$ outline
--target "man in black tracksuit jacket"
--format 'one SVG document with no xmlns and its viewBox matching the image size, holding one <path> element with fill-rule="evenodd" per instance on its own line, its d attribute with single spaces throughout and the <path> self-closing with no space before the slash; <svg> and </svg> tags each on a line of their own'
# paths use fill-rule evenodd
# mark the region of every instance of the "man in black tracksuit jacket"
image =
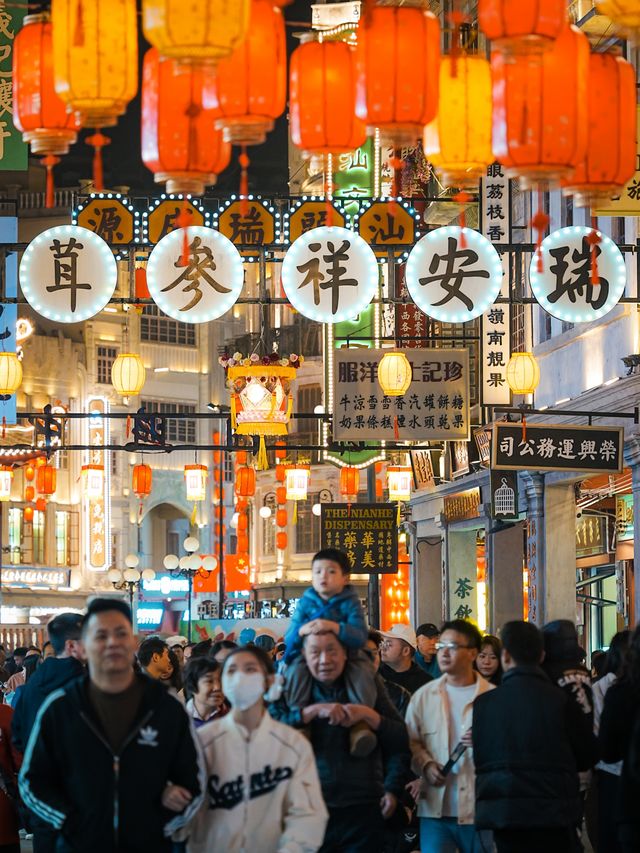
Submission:
<svg viewBox="0 0 640 853">
<path fill-rule="evenodd" d="M 58 831 L 56 853 L 165 853 L 171 850 L 170 834 L 188 821 L 202 803 L 203 775 L 193 731 L 184 708 L 161 683 L 132 672 L 134 641 L 128 606 L 118 600 L 96 599 L 90 605 L 83 630 L 90 675 L 75 681 L 64 690 L 54 691 L 41 707 L 29 739 L 19 779 L 21 797 L 31 811 Z"/>
</svg>

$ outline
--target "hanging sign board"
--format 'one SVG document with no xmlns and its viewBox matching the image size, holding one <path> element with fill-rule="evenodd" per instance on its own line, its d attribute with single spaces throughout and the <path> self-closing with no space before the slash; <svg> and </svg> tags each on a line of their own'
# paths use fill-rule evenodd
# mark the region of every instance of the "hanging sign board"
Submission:
<svg viewBox="0 0 640 853">
<path fill-rule="evenodd" d="M 378 268 L 375 256 L 371 249 L 360 236 L 349 230 L 339 227 L 321 227 L 307 232 L 292 243 L 283 260 L 281 278 L 283 289 L 291 305 L 302 315 L 318 322 L 333 323 L 354 318 L 370 304 L 378 287 Z"/>
<path fill-rule="evenodd" d="M 92 197 L 79 207 L 76 218 L 76 224 L 93 232 L 107 242 L 110 246 L 131 243 L 134 238 L 134 224 L 133 207 L 117 198 L 100 198 Z"/>
<path fill-rule="evenodd" d="M 117 283 L 117 266 L 111 250 L 107 243 L 93 232 L 79 226 L 65 225 L 46 229 L 32 241 L 24 252 L 20 265 L 20 285 L 26 299 L 36 312 L 49 319 L 63 323 L 75 323 L 89 319 L 98 313 L 107 305 L 115 290 Z"/>
<path fill-rule="evenodd" d="M 472 519 L 480 516 L 481 495 L 479 486 L 453 495 L 448 495 L 444 497 L 443 504 L 443 513 L 447 522 L 452 522 Z"/>
<path fill-rule="evenodd" d="M 380 349 L 349 349 L 336 350 L 333 354 L 334 366 L 334 394 L 333 437 L 335 441 L 396 440 L 406 441 L 443 440 L 468 440 L 470 432 L 469 407 L 469 354 L 467 349 L 409 350 L 405 353 L 412 367 L 412 383 L 403 397 L 385 397 L 378 381 L 378 366 L 386 350 Z"/>
<path fill-rule="evenodd" d="M 591 322 L 604 316 L 616 306 L 624 292 L 626 281 L 626 267 L 622 253 L 610 238 L 598 231 L 600 242 L 595 246 L 599 284 L 592 283 L 592 248 L 589 240 L 594 231 L 584 226 L 570 226 L 553 232 L 544 239 L 541 246 L 543 261 L 543 270 L 539 272 L 537 255 L 533 256 L 530 268 L 530 282 L 535 298 L 545 311 L 558 319 L 572 323 Z"/>
<path fill-rule="evenodd" d="M 299 239 L 303 234 L 315 228 L 328 226 L 327 203 L 323 201 L 304 201 L 292 209 L 285 221 L 285 237 L 292 243 Z M 345 218 L 341 210 L 335 205 L 331 205 L 331 226 L 344 228 L 345 224 Z"/>
<path fill-rule="evenodd" d="M 322 548 L 337 548 L 348 555 L 354 573 L 380 574 L 385 573 L 398 573 L 398 563 L 397 505 L 393 504 L 345 504 L 328 503 L 322 504 L 321 525 L 321 536 Z"/>
<path fill-rule="evenodd" d="M 175 230 L 166 235 L 155 247 L 150 255 L 147 267 L 147 283 L 150 294 L 161 310 L 178 321 L 189 323 L 204 323 L 222 316 L 235 304 L 242 291 L 244 276 L 242 259 L 236 247 L 220 232 L 201 226 L 187 228 L 188 242 L 187 266 L 182 266 L 183 241 L 184 229 Z"/>
<path fill-rule="evenodd" d="M 98 481 L 100 485 L 99 491 L 92 492 L 90 497 L 84 500 L 85 508 L 84 522 L 85 526 L 85 540 L 88 544 L 87 560 L 91 571 L 106 571 L 110 565 L 108 539 L 110 533 L 109 502 L 105 499 L 109 492 L 109 483 L 108 468 L 105 464 L 104 445 L 108 443 L 108 421 L 98 415 L 108 411 L 108 406 L 104 398 L 98 397 L 88 399 L 87 409 L 93 415 L 88 422 L 88 443 L 92 449 L 87 452 L 87 464 L 103 467 L 103 475 Z"/>
<path fill-rule="evenodd" d="M 481 181 L 481 205 L 480 212 L 482 233 L 492 243 L 504 243 L 511 242 L 510 197 L 510 183 L 505 173 L 503 166 L 496 162 L 487 167 L 486 174 Z"/>
<path fill-rule="evenodd" d="M 508 303 L 494 304 L 482 317 L 481 324 L 482 350 L 482 405 L 511 405 L 511 393 L 506 374 L 511 352 L 510 341 L 510 307 Z"/>
<path fill-rule="evenodd" d="M 169 233 L 179 228 L 178 220 L 185 207 L 190 219 L 189 226 L 204 226 L 205 220 L 202 211 L 193 201 L 188 200 L 185 205 L 181 199 L 167 199 L 158 202 L 150 211 L 147 217 L 145 241 L 156 244 Z"/>
<path fill-rule="evenodd" d="M 431 455 L 429 449 L 410 450 L 410 460 L 413 471 L 415 488 L 417 490 L 435 488 L 435 480 Z"/>
<path fill-rule="evenodd" d="M 251 200 L 246 202 L 236 201 L 231 202 L 221 210 L 217 216 L 217 226 L 220 232 L 235 245 L 255 246 L 256 252 L 261 246 L 275 243 L 276 231 L 276 216 L 273 208 L 269 209 L 264 203 L 258 200 Z M 244 249 L 242 255 L 252 255 L 251 250 Z"/>
<path fill-rule="evenodd" d="M 409 292 L 416 305 L 429 316 L 444 323 L 463 323 L 481 315 L 492 305 L 500 292 L 503 278 L 503 269 L 500 257 L 489 240 L 474 230 L 457 226 L 447 226 L 431 231 L 416 244 L 409 255 L 406 266 L 406 279 Z"/>
<path fill-rule="evenodd" d="M 421 340 L 416 340 L 427 336 L 429 330 L 427 317 L 412 301 L 395 304 L 395 336 L 399 347 L 421 349 L 425 343 Z M 409 299 L 409 294 L 406 284 L 406 264 L 400 264 L 396 269 L 395 296 L 401 299 Z"/>
<path fill-rule="evenodd" d="M 19 340 L 25 340 L 30 335 L 25 333 L 25 321 L 22 321 L 22 338 L 17 334 L 18 328 L 17 303 L 0 303 L 0 340 L 3 351 L 8 352 L 16 352 L 17 345 Z M 17 295 L 18 270 L 17 253 L 6 253 L 4 260 L 4 291 L 6 299 L 15 299 Z M 16 394 L 0 395 L 0 417 L 3 423 L 12 425 L 17 423 L 17 413 Z M 8 244 L 18 242 L 18 218 L 7 216 L 0 218 L 0 242 Z"/>
<path fill-rule="evenodd" d="M 633 176 L 625 185 L 617 198 L 600 203 L 596 209 L 592 211 L 592 216 L 614 216 L 619 217 L 640 215 L 640 105 L 638 105 L 636 118 L 637 132 L 636 138 L 637 144 L 636 170 Z"/>
<path fill-rule="evenodd" d="M 491 468 L 497 470 L 556 470 L 590 472 L 622 472 L 624 463 L 623 457 L 624 427 L 559 426 L 548 424 L 527 424 L 524 438 L 522 424 L 496 423 L 493 428 Z"/>
<path fill-rule="evenodd" d="M 28 8 L 27 4 L 19 4 L 0 0 L 0 78 L 2 78 L 2 96 L 0 100 L 0 171 L 23 171 L 28 169 L 28 145 L 23 140 L 21 132 L 15 127 L 13 117 L 13 98 L 12 87 L 14 39 L 21 27 Z"/>
<path fill-rule="evenodd" d="M 507 521 L 519 519 L 518 505 L 518 476 L 516 471 L 500 470 L 502 471 L 491 471 L 490 476 L 491 506 L 491 517 L 497 520 Z"/>
</svg>

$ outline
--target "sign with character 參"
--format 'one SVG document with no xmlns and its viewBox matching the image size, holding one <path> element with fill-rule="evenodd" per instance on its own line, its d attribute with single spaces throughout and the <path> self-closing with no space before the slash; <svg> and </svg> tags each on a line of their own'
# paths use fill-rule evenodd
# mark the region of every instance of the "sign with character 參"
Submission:
<svg viewBox="0 0 640 853">
<path fill-rule="evenodd" d="M 408 350 L 406 354 L 412 368 L 412 382 L 404 396 L 386 397 L 378 383 L 378 366 L 385 352 L 381 349 L 350 349 L 335 350 L 334 357 L 333 397 L 334 401 L 333 424 L 334 441 L 399 440 L 433 441 L 468 440 L 470 432 L 469 407 L 469 355 L 467 349 Z"/>
<path fill-rule="evenodd" d="M 393 504 L 331 504 L 322 504 L 321 521 L 321 536 L 322 548 L 336 548 L 347 553 L 354 573 L 398 573 L 397 505 Z"/>
</svg>

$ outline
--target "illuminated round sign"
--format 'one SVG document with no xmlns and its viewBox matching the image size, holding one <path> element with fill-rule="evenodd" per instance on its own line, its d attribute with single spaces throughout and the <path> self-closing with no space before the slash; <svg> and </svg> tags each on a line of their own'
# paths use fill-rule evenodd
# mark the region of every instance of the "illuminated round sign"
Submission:
<svg viewBox="0 0 640 853">
<path fill-rule="evenodd" d="M 616 306 L 624 292 L 626 281 L 626 268 L 623 256 L 614 242 L 602 233 L 585 226 L 570 226 L 554 231 L 543 240 L 541 245 L 542 261 L 542 270 L 538 270 L 538 256 L 534 254 L 530 268 L 530 283 L 535 298 L 547 313 L 563 321 L 575 323 L 588 322 L 601 318 Z M 592 245 L 596 248 L 598 283 L 592 281 Z M 593 244 L 593 234 L 599 239 Z"/>
<path fill-rule="evenodd" d="M 25 250 L 20 265 L 20 286 L 27 301 L 37 313 L 52 320 L 63 323 L 73 323 L 86 320 L 96 315 L 107 305 L 115 290 L 117 283 L 117 266 L 111 250 L 103 239 L 90 230 L 78 226 L 66 225 L 47 229 L 36 237 Z"/>
<path fill-rule="evenodd" d="M 282 286 L 291 305 L 302 315 L 318 322 L 335 323 L 352 319 L 367 307 L 375 295 L 379 279 L 379 272 L 375 255 L 367 243 L 357 234 L 345 228 L 322 226 L 308 231 L 294 241 L 286 253 L 282 267 Z"/>
<path fill-rule="evenodd" d="M 460 323 L 468 321 L 483 314 L 499 295 L 502 284 L 503 270 L 499 255 L 489 240 L 475 230 L 452 225 L 433 230 L 418 241 L 408 257 L 406 265 L 406 284 L 413 301 L 426 315 L 446 323 Z"/>
<path fill-rule="evenodd" d="M 242 291 L 244 276 L 242 259 L 236 247 L 221 233 L 205 226 L 189 226 L 187 230 L 188 255 L 183 259 L 185 229 L 177 229 L 169 233 L 159 241 L 150 255 L 147 268 L 147 283 L 150 294 L 160 309 L 166 314 L 181 322 L 200 323 L 211 321 L 225 314 L 236 302 Z"/>
</svg>

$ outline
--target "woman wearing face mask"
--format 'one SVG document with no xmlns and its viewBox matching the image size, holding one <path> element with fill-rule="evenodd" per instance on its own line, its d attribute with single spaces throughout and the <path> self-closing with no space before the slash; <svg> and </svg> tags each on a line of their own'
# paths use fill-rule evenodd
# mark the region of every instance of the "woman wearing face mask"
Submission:
<svg viewBox="0 0 640 853">
<path fill-rule="evenodd" d="M 297 731 L 272 719 L 266 710 L 265 701 L 275 699 L 272 688 L 275 672 L 271 658 L 259 647 L 234 649 L 223 663 L 222 690 L 231 706 L 231 713 L 204 725 L 198 731 L 206 765 L 205 800 L 201 809 L 182 837 L 188 836 L 187 853 L 208 853 L 212 850 L 238 853 L 314 853 L 322 844 L 327 818 L 318 778 L 314 756 L 309 742 Z"/>
</svg>

